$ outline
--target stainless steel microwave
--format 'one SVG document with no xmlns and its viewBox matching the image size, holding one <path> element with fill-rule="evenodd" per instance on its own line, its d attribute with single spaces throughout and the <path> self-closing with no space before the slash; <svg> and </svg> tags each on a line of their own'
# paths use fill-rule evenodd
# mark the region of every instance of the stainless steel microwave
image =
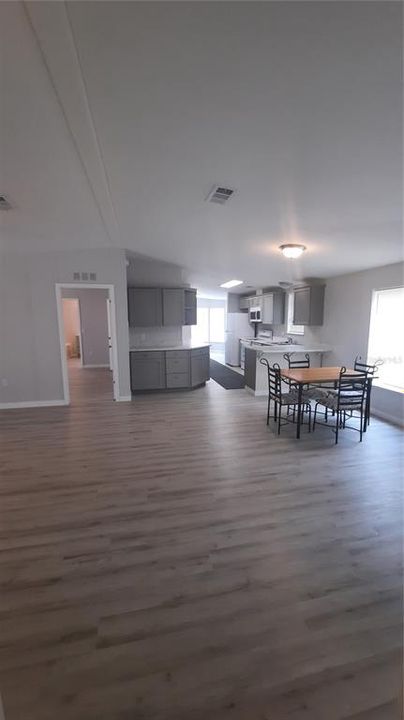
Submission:
<svg viewBox="0 0 404 720">
<path fill-rule="evenodd" d="M 262 322 L 262 315 L 261 308 L 259 307 L 251 307 L 249 310 L 249 320 L 251 323 Z"/>
</svg>

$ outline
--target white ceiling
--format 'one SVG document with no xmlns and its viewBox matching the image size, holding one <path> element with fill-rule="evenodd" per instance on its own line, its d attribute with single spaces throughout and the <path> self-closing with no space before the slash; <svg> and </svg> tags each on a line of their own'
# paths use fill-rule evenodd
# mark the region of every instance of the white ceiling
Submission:
<svg viewBox="0 0 404 720">
<path fill-rule="evenodd" d="M 258 287 L 297 277 L 324 277 L 402 260 L 401 225 L 401 2 L 315 2 L 143 2 L 0 3 L 3 69 L 0 191 L 9 195 L 16 208 L 1 215 L 1 240 L 6 249 L 85 248 L 114 245 L 187 267 L 191 283 L 207 288 L 234 277 Z M 237 188 L 237 194 L 224 207 L 203 201 L 215 182 Z M 296 240 L 307 245 L 307 251 L 300 261 L 286 261 L 278 252 L 279 243 Z"/>
</svg>

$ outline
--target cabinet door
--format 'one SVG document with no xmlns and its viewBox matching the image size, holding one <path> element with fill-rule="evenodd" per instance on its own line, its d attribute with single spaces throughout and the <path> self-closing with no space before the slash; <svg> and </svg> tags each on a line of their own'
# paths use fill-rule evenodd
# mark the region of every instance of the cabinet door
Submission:
<svg viewBox="0 0 404 720">
<path fill-rule="evenodd" d="M 263 295 L 262 321 L 266 324 L 272 324 L 274 319 L 274 312 L 273 314 L 274 306 L 274 301 L 273 294 Z"/>
<path fill-rule="evenodd" d="M 197 295 L 196 290 L 192 289 L 186 289 L 184 294 L 185 300 L 185 325 L 197 325 Z"/>
<path fill-rule="evenodd" d="M 200 385 L 210 379 L 210 369 L 209 350 L 202 353 L 197 351 L 191 353 L 191 385 L 194 386 Z"/>
<path fill-rule="evenodd" d="M 162 389 L 166 388 L 165 356 L 164 352 L 130 352 L 131 385 L 132 391 L 141 390 L 147 390 Z"/>
<path fill-rule="evenodd" d="M 248 310 L 249 306 L 248 298 L 246 297 L 240 297 L 239 306 L 240 310 Z"/>
<path fill-rule="evenodd" d="M 166 288 L 162 290 L 163 296 L 163 326 L 182 326 L 184 323 L 184 290 L 180 288 Z"/>
<path fill-rule="evenodd" d="M 299 288 L 294 291 L 294 312 L 293 323 L 296 325 L 306 325 L 310 324 L 310 308 L 311 296 L 310 298 L 311 291 L 310 287 L 305 287 L 303 288 Z"/>
<path fill-rule="evenodd" d="M 162 326 L 162 292 L 160 288 L 128 288 L 129 325 L 133 327 L 147 327 Z"/>
</svg>

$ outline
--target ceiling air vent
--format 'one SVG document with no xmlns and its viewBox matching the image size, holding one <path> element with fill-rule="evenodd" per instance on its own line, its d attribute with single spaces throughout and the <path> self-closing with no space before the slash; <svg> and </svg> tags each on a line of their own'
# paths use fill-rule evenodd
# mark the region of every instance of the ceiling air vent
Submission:
<svg viewBox="0 0 404 720">
<path fill-rule="evenodd" d="M 0 210 L 8 210 L 11 208 L 11 204 L 10 203 L 4 195 L 0 195 Z"/>
<path fill-rule="evenodd" d="M 226 203 L 234 194 L 236 190 L 222 186 L 215 185 L 212 189 L 207 198 L 206 197 L 207 201 L 222 204 Z"/>
</svg>

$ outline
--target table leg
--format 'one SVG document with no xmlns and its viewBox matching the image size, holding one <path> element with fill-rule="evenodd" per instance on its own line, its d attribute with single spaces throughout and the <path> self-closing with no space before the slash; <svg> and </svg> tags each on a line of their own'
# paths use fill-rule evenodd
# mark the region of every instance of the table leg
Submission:
<svg viewBox="0 0 404 720">
<path fill-rule="evenodd" d="M 297 439 L 300 439 L 301 416 L 302 412 L 302 395 L 303 387 L 302 383 L 299 383 L 298 388 L 298 403 L 297 424 L 297 428 L 296 435 Z"/>
</svg>

